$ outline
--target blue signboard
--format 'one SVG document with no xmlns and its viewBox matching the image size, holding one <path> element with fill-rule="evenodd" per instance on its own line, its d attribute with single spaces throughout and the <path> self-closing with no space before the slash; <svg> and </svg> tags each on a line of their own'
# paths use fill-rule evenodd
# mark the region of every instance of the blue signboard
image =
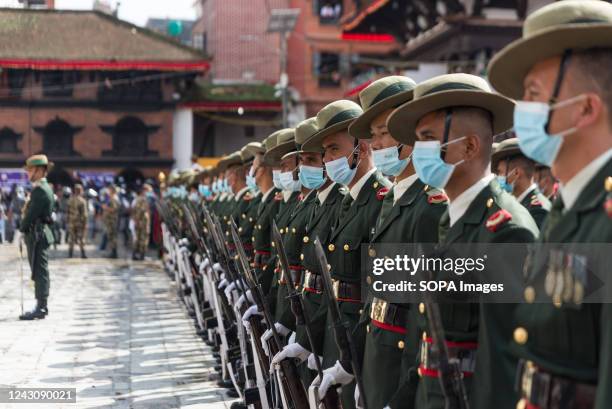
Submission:
<svg viewBox="0 0 612 409">
<path fill-rule="evenodd" d="M 0 168 L 0 189 L 5 192 L 10 191 L 13 185 L 25 187 L 29 186 L 29 182 L 28 177 L 26 171 L 20 168 Z"/>
</svg>

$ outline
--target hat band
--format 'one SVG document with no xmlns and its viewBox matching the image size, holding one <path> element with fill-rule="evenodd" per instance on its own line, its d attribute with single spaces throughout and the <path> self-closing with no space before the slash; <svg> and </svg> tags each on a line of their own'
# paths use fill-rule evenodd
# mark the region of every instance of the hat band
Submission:
<svg viewBox="0 0 612 409">
<path fill-rule="evenodd" d="M 563 23 L 564 24 L 580 24 L 599 23 L 605 23 L 609 24 L 612 23 L 611 21 L 602 19 L 590 18 L 581 18 L 573 20 Z"/>
<path fill-rule="evenodd" d="M 338 123 L 342 122 L 346 120 L 353 119 L 357 117 L 363 113 L 359 110 L 355 109 L 350 109 L 341 112 L 332 117 L 326 124 L 324 128 L 324 129 L 332 126 Z"/>
<path fill-rule="evenodd" d="M 385 99 L 405 91 L 413 90 L 413 86 L 407 83 L 403 82 L 398 82 L 389 85 L 379 93 L 369 105 L 370 107 Z"/>
<path fill-rule="evenodd" d="M 454 83 L 445 83 L 438 86 L 432 88 L 426 92 L 421 95 L 421 97 L 440 92 L 455 90 L 475 90 L 485 92 L 485 91 L 478 87 L 469 84 L 461 83 Z"/>
</svg>

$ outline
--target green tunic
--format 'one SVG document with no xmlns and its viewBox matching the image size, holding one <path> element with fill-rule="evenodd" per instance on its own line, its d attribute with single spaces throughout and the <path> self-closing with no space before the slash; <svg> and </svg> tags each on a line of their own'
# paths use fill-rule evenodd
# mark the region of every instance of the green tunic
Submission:
<svg viewBox="0 0 612 409">
<path fill-rule="evenodd" d="M 551 208 L 551 203 L 549 199 L 541 193 L 537 187 L 536 187 L 527 194 L 523 199 L 521 203 L 529 212 L 533 218 L 539 228 L 541 228 L 545 219 L 549 212 Z"/>
</svg>

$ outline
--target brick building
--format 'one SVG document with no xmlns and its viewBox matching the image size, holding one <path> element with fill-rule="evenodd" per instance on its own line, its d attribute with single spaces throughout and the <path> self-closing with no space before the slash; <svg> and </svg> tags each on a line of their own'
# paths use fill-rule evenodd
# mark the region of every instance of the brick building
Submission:
<svg viewBox="0 0 612 409">
<path fill-rule="evenodd" d="M 151 177 L 163 170 L 167 172 L 177 160 L 188 164 L 191 147 L 191 126 L 184 121 L 191 119 L 177 108 L 177 102 L 192 86 L 195 78 L 207 71 L 208 63 L 203 54 L 160 35 L 96 11 L 79 11 L 0 9 L 0 167 L 19 167 L 28 155 L 45 151 L 57 165 L 52 177 L 67 184 L 74 170 L 122 172 L 126 178 Z M 182 139 L 189 148 L 187 152 L 178 152 Z"/>
</svg>

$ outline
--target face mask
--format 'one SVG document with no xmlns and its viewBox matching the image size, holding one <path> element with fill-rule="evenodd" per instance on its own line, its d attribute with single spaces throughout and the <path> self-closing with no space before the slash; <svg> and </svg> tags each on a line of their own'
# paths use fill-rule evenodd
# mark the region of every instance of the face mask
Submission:
<svg viewBox="0 0 612 409">
<path fill-rule="evenodd" d="M 448 182 L 456 166 L 460 165 L 465 160 L 462 160 L 455 164 L 449 164 L 443 161 L 441 157 L 441 148 L 465 139 L 465 137 L 462 137 L 441 146 L 439 141 L 416 141 L 412 155 L 412 160 L 417 174 L 420 180 L 424 183 L 442 190 Z"/>
<path fill-rule="evenodd" d="M 249 174 L 246 177 L 246 182 L 247 186 L 252 192 L 256 192 L 258 191 L 258 187 L 256 183 L 255 177 Z"/>
<path fill-rule="evenodd" d="M 387 148 L 373 151 L 373 160 L 376 167 L 385 175 L 398 176 L 403 172 L 410 162 L 410 158 L 403 159 L 399 159 L 399 148 L 394 146 Z"/>
<path fill-rule="evenodd" d="M 274 187 L 280 190 L 283 190 L 283 187 L 281 183 L 280 177 L 281 171 L 279 170 L 273 170 L 273 181 Z"/>
<path fill-rule="evenodd" d="M 191 200 L 193 202 L 197 202 L 199 201 L 199 197 L 198 193 L 194 192 L 191 192 L 189 195 L 189 200 Z"/>
<path fill-rule="evenodd" d="M 308 189 L 317 189 L 325 183 L 325 179 L 323 173 L 323 168 L 303 165 L 300 165 L 299 170 L 299 179 L 302 185 Z"/>
<path fill-rule="evenodd" d="M 502 189 L 509 193 L 512 193 L 514 186 L 511 184 L 507 182 L 507 177 L 503 175 L 496 177 L 499 184 Z"/>
<path fill-rule="evenodd" d="M 283 190 L 289 191 L 292 192 L 299 191 L 301 188 L 301 184 L 299 180 L 294 180 L 293 177 L 293 172 L 289 171 L 290 172 L 281 172 L 280 175 L 280 180 L 282 187 L 283 185 Z"/>
<path fill-rule="evenodd" d="M 231 187 L 229 185 L 228 179 L 226 178 L 224 178 L 222 183 L 223 183 L 222 187 L 222 191 L 228 193 L 232 192 L 231 191 Z"/>
<path fill-rule="evenodd" d="M 347 157 L 341 157 L 341 158 L 325 163 L 326 171 L 331 180 L 342 185 L 347 185 L 353 180 L 355 175 L 357 171 L 357 164 L 352 168 L 349 166 Z M 352 151 L 350 156 L 352 156 L 355 151 L 358 147 L 357 147 Z"/>
<path fill-rule="evenodd" d="M 198 190 L 201 196 L 208 198 L 211 194 L 211 193 L 209 185 L 205 185 L 201 184 L 198 186 Z"/>
<path fill-rule="evenodd" d="M 552 135 L 546 131 L 546 127 L 551 111 L 573 103 L 585 98 L 584 94 L 552 105 L 540 102 L 517 101 L 514 110 L 514 129 L 519 141 L 519 146 L 522 152 L 528 157 L 547 166 L 552 166 L 557 156 L 563 141 L 563 137 L 576 131 L 576 128 L 571 128 L 562 132 Z"/>
</svg>

